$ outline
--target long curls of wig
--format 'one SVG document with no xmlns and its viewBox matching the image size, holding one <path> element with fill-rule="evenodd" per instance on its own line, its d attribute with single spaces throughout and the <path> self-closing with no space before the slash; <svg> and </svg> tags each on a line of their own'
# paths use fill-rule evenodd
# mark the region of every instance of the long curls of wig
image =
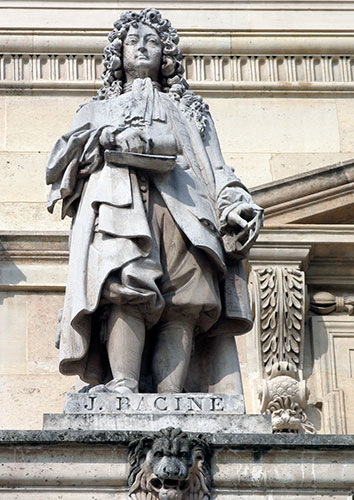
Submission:
<svg viewBox="0 0 354 500">
<path fill-rule="evenodd" d="M 156 30 L 162 42 L 162 62 L 160 74 L 160 81 L 163 91 L 173 94 L 175 98 L 181 97 L 188 88 L 188 84 L 183 77 L 184 69 L 181 61 L 183 57 L 182 51 L 178 45 L 179 39 L 177 32 L 171 25 L 170 21 L 163 18 L 158 10 L 151 8 L 137 12 L 129 11 L 123 14 L 114 24 L 114 28 L 108 36 L 110 43 L 104 48 L 104 61 L 103 59 L 104 70 L 102 76 L 103 80 L 103 84 L 94 99 L 109 99 L 120 95 L 124 83 L 124 72 L 122 66 L 122 52 L 123 42 L 131 25 L 135 25 L 140 22 L 145 24 Z"/>
</svg>

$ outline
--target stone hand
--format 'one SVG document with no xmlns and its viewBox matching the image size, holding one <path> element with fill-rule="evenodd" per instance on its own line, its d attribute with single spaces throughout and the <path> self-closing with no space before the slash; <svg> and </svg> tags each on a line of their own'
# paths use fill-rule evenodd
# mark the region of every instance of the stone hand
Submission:
<svg viewBox="0 0 354 500">
<path fill-rule="evenodd" d="M 232 210 L 230 212 L 227 217 L 227 222 L 230 229 L 228 232 L 232 233 L 232 248 L 225 248 L 228 253 L 237 252 L 241 254 L 246 254 L 252 244 L 255 240 L 262 226 L 263 218 L 263 210 L 255 204 L 245 202 L 240 204 Z M 228 240 L 230 244 L 230 239 L 228 239 Z"/>
<path fill-rule="evenodd" d="M 148 141 L 144 132 L 140 130 L 130 128 L 126 129 L 115 136 L 115 149 L 122 152 L 143 153 L 147 153 L 148 147 Z"/>
<path fill-rule="evenodd" d="M 258 211 L 262 211 L 259 207 L 249 203 L 245 202 L 241 203 L 232 210 L 230 212 L 227 217 L 227 221 L 229 225 L 236 229 L 238 226 L 240 230 L 247 228 L 248 224 L 256 215 Z"/>
<path fill-rule="evenodd" d="M 107 149 L 111 149 L 114 147 L 115 143 L 115 136 L 118 132 L 114 127 L 110 126 L 105 126 L 107 127 L 104 127 L 101 133 L 99 141 L 101 145 L 105 150 Z"/>
<path fill-rule="evenodd" d="M 100 138 L 100 143 L 104 149 L 114 149 L 123 152 L 146 153 L 148 148 L 148 141 L 144 132 L 133 128 L 129 128 L 122 131 L 117 131 L 114 127 L 108 126 L 103 129 Z"/>
</svg>

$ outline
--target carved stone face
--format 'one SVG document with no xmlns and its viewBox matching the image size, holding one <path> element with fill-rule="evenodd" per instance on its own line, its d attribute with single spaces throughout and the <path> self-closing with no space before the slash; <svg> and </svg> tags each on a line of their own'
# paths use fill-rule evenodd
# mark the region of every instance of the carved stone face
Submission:
<svg viewBox="0 0 354 500">
<path fill-rule="evenodd" d="M 177 437 L 172 441 L 165 438 L 156 439 L 146 458 L 146 464 L 152 472 L 149 483 L 152 490 L 156 492 L 161 500 L 169 499 L 178 500 L 183 498 L 183 493 L 189 486 L 188 478 L 193 461 L 192 451 L 188 440 Z"/>
<path fill-rule="evenodd" d="M 143 438 L 132 445 L 129 456 L 130 463 L 134 465 L 129 476 L 131 487 L 129 493 L 130 499 L 151 500 L 206 500 L 211 498 L 210 483 L 211 483 L 210 472 L 208 464 L 210 451 L 208 445 L 201 440 L 193 441 L 179 429 L 170 428 L 161 430 L 153 439 Z M 141 466 L 136 466 L 138 459 Z"/>
<path fill-rule="evenodd" d="M 127 82 L 129 83 L 137 78 L 144 78 L 149 77 L 154 81 L 158 81 L 162 58 L 162 43 L 157 33 L 153 28 L 141 23 L 130 26 L 129 30 L 123 43 L 123 68 L 125 72 Z"/>
</svg>

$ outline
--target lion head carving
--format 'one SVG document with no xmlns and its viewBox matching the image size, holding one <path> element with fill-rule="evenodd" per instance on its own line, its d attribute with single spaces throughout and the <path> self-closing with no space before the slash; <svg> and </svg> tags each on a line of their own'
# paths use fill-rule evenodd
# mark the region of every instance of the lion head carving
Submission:
<svg viewBox="0 0 354 500">
<path fill-rule="evenodd" d="M 135 441 L 130 444 L 128 457 L 131 468 L 128 480 L 129 488 L 129 497 L 133 500 L 209 500 L 211 496 L 210 448 L 202 439 L 191 439 L 179 429 L 167 428 L 152 436 L 147 436 Z"/>
</svg>

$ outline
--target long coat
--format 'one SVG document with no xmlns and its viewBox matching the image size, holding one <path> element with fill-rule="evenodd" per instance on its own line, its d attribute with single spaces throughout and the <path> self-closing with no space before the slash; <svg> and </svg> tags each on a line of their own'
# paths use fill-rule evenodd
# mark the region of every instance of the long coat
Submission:
<svg viewBox="0 0 354 500">
<path fill-rule="evenodd" d="M 53 184 L 48 203 L 48 210 L 52 211 L 57 200 L 63 199 L 62 215 L 72 215 L 73 219 L 70 240 L 70 258 L 65 302 L 61 322 L 60 357 L 60 371 L 65 374 L 77 374 L 85 381 L 96 384 L 102 382 L 103 362 L 92 337 L 93 314 L 98 308 L 104 283 L 110 273 L 136 258 L 148 256 L 151 246 L 151 236 L 139 190 L 136 176 L 133 170 L 117 168 L 104 163 L 99 138 L 103 127 L 111 126 L 117 129 L 123 128 L 131 97 L 128 93 L 110 100 L 94 101 L 82 107 L 77 114 L 70 132 L 60 138 L 52 149 L 47 168 L 47 184 Z M 181 149 L 172 172 L 154 175 L 154 182 L 175 222 L 192 244 L 206 252 L 219 271 L 224 292 L 223 316 L 211 331 L 210 335 L 245 333 L 252 327 L 252 323 L 244 271 L 240 261 L 226 262 L 219 227 L 224 224 L 229 211 L 242 201 L 250 201 L 250 196 L 241 182 L 224 162 L 212 119 L 208 114 L 203 138 L 194 118 L 182 112 L 178 103 L 168 95 L 154 89 L 155 110 L 150 112 L 152 123 L 157 112 L 157 120 L 164 121 L 169 125 Z M 99 254 L 92 244 L 94 231 L 98 231 L 104 234 L 102 249 Z"/>
</svg>

